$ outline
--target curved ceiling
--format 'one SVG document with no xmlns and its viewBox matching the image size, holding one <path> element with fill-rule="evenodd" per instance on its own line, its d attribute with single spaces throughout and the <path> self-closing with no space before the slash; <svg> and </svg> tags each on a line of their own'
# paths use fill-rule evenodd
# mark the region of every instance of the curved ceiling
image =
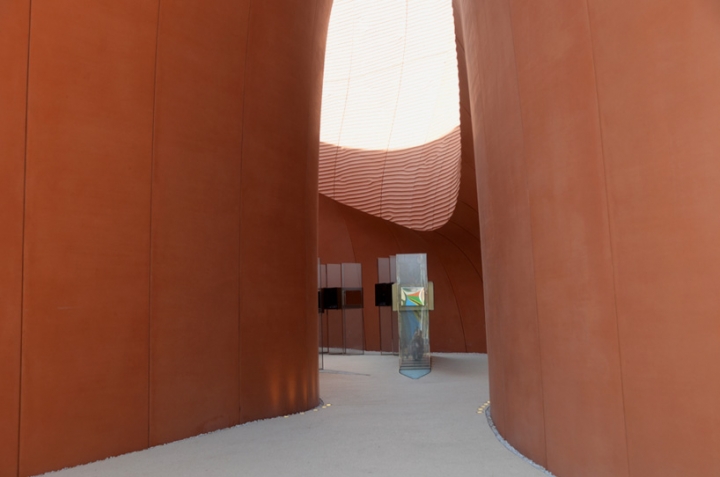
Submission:
<svg viewBox="0 0 720 477">
<path fill-rule="evenodd" d="M 451 0 L 335 0 L 330 21 L 325 62 L 320 143 L 320 192 L 345 204 L 417 230 L 437 229 L 448 220 L 454 209 L 459 185 L 460 167 L 459 94 L 457 58 Z"/>
</svg>

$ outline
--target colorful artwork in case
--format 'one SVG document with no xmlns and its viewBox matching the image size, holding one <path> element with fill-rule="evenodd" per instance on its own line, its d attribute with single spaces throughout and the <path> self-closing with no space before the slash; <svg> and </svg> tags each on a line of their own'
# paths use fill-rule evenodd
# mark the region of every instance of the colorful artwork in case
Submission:
<svg viewBox="0 0 720 477">
<path fill-rule="evenodd" d="M 402 306 L 411 307 L 421 307 L 425 306 L 425 287 L 400 287 L 401 297 L 401 302 Z"/>
</svg>

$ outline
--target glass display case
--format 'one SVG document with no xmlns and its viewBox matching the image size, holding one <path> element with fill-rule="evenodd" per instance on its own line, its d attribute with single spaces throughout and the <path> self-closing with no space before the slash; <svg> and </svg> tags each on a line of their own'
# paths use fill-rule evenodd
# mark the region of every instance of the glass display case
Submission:
<svg viewBox="0 0 720 477">
<path fill-rule="evenodd" d="M 433 292 L 431 284 L 428 280 L 426 254 L 397 254 L 396 259 L 396 279 L 393 287 L 394 303 L 393 307 L 398 313 L 399 357 L 401 374 L 416 379 L 428 374 L 431 370 L 431 362 L 429 332 L 429 312 L 432 308 Z"/>
</svg>

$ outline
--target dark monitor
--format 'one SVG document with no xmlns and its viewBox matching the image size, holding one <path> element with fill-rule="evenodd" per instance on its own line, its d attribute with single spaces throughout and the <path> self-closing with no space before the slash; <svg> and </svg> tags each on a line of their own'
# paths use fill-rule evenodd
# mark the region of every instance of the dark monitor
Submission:
<svg viewBox="0 0 720 477">
<path fill-rule="evenodd" d="M 392 287 L 393 283 L 376 283 L 375 286 L 375 305 L 379 307 L 382 306 L 392 306 Z"/>
<path fill-rule="evenodd" d="M 332 287 L 328 288 L 322 288 L 322 295 L 323 309 L 335 310 L 341 308 L 341 299 L 342 295 L 341 292 L 342 288 Z"/>
</svg>

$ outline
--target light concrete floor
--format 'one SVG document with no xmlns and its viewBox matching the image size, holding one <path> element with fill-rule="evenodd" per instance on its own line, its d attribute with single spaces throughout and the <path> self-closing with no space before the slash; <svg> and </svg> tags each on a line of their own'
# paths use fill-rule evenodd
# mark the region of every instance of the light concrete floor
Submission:
<svg viewBox="0 0 720 477">
<path fill-rule="evenodd" d="M 456 477 L 530 477 L 547 475 L 508 450 L 496 438 L 479 408 L 488 401 L 487 355 L 474 354 L 433 354 L 433 372 L 417 381 L 399 375 L 397 357 L 371 354 L 362 356 L 325 356 L 325 370 L 320 373 L 321 395 L 326 407 L 300 414 L 254 422 L 134 453 L 48 474 L 55 477 L 120 476 L 182 477 L 187 476 L 305 476 L 327 477 L 371 475 L 401 477 L 443 476 Z"/>
</svg>

